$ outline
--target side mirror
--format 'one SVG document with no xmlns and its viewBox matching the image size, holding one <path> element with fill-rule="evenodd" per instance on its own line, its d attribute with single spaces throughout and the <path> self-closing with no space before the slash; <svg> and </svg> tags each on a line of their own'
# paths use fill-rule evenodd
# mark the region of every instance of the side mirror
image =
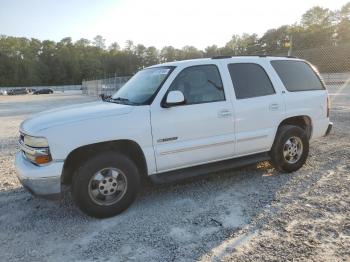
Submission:
<svg viewBox="0 0 350 262">
<path fill-rule="evenodd" d="M 181 105 L 185 104 L 185 99 L 183 94 L 181 91 L 175 90 L 177 91 L 170 91 L 167 95 L 165 102 L 164 104 L 163 102 L 163 107 L 168 108 L 174 106 Z"/>
</svg>

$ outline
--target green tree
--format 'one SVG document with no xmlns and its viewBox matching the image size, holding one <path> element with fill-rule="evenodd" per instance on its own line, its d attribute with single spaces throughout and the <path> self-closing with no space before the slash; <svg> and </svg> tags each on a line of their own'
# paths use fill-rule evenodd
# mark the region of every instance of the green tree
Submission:
<svg viewBox="0 0 350 262">
<path fill-rule="evenodd" d="M 179 54 L 182 60 L 187 59 L 192 59 L 199 58 L 203 57 L 203 52 L 197 49 L 196 47 L 192 46 L 184 46 L 181 50 L 180 54 Z"/>
<path fill-rule="evenodd" d="M 287 54 L 289 48 L 288 44 L 290 40 L 291 30 L 289 26 L 282 26 L 276 29 L 271 29 L 266 32 L 259 40 L 260 50 L 261 48 L 262 53 L 269 54 Z"/>
<path fill-rule="evenodd" d="M 171 46 L 167 46 L 163 48 L 162 49 L 160 52 L 160 61 L 163 62 L 169 62 L 177 60 L 178 56 L 178 54 L 177 56 L 179 50 L 178 50 Z"/>
<path fill-rule="evenodd" d="M 336 26 L 337 43 L 342 44 L 346 43 L 350 44 L 350 2 L 349 2 L 341 8 L 341 9 L 338 13 L 338 23 Z"/>
<path fill-rule="evenodd" d="M 214 57 L 220 55 L 220 51 L 217 45 L 211 45 L 213 46 L 209 46 L 205 48 L 204 52 L 204 56 L 207 57 Z"/>
<path fill-rule="evenodd" d="M 308 10 L 302 17 L 300 27 L 296 27 L 293 34 L 295 36 L 294 39 L 296 39 L 295 43 L 295 47 L 300 48 L 312 48 L 332 45 L 334 42 L 334 35 L 335 29 L 333 23 L 335 17 L 335 13 L 326 8 L 322 8 L 317 6 Z"/>
<path fill-rule="evenodd" d="M 144 66 L 149 66 L 160 63 L 159 62 L 159 53 L 157 49 L 153 46 L 146 48 L 144 63 Z"/>
<path fill-rule="evenodd" d="M 101 49 L 105 49 L 106 45 L 105 47 L 105 39 L 100 35 L 98 35 L 94 37 L 93 44 L 94 46 L 99 48 Z"/>
<path fill-rule="evenodd" d="M 110 52 L 114 53 L 120 51 L 120 47 L 118 43 L 117 42 L 113 42 L 109 47 L 110 48 L 108 48 Z"/>
</svg>

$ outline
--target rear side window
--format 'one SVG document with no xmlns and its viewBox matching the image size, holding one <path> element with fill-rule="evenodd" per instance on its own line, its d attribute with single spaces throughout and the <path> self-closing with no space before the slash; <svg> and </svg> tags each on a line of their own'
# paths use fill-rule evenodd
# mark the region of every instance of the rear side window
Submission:
<svg viewBox="0 0 350 262">
<path fill-rule="evenodd" d="M 275 93 L 273 86 L 266 72 L 260 65 L 252 63 L 236 63 L 234 64 L 229 64 L 228 67 L 231 78 L 234 88 L 237 99 L 242 99 L 270 95 Z"/>
<path fill-rule="evenodd" d="M 302 61 L 280 60 L 270 61 L 273 67 L 276 71 L 282 81 L 284 85 L 287 90 L 293 92 L 297 91 L 320 90 L 325 89 L 319 78 L 313 70 L 310 65 Z"/>
</svg>

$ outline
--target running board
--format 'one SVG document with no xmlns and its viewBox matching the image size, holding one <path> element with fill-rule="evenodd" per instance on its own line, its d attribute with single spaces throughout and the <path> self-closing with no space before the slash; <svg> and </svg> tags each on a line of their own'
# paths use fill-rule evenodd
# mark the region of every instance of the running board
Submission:
<svg viewBox="0 0 350 262">
<path fill-rule="evenodd" d="M 261 153 L 253 155 L 235 158 L 197 166 L 182 169 L 150 175 L 150 178 L 154 183 L 159 184 L 168 183 L 188 178 L 211 173 L 224 170 L 231 169 L 235 169 L 260 162 L 265 161 L 270 159 L 268 153 Z"/>
</svg>

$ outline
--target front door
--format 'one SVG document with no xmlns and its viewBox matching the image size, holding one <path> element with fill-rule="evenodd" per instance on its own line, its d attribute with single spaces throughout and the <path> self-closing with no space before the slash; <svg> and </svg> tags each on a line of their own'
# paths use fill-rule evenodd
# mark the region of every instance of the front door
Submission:
<svg viewBox="0 0 350 262">
<path fill-rule="evenodd" d="M 184 95 L 187 104 L 164 109 L 159 103 L 153 103 L 151 107 L 151 121 L 154 147 L 156 156 L 157 171 L 162 172 L 181 167 L 187 167 L 232 157 L 234 156 L 234 149 L 235 141 L 232 105 L 229 98 L 229 94 L 225 91 L 217 65 L 200 65 L 184 68 L 176 77 L 167 91 L 177 90 L 181 91 Z"/>
</svg>

